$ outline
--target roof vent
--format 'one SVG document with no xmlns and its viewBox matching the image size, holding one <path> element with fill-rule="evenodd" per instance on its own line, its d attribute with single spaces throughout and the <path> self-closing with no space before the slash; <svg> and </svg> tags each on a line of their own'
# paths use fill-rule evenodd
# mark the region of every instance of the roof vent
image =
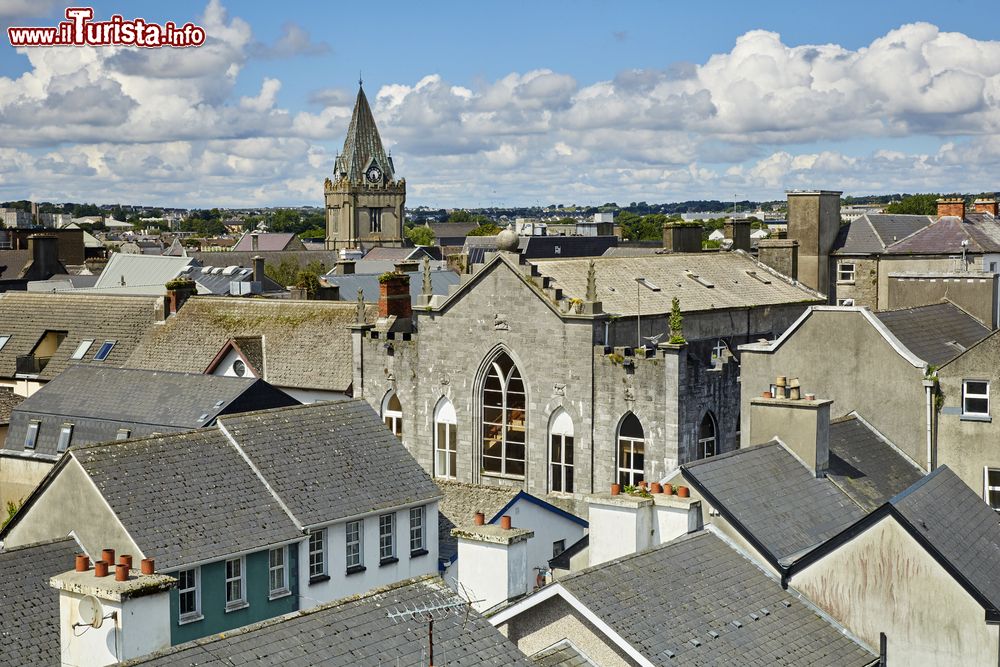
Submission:
<svg viewBox="0 0 1000 667">
<path fill-rule="evenodd" d="M 771 281 L 762 276 L 755 271 L 750 270 L 746 270 L 745 273 L 749 276 L 764 284 L 771 284 Z"/>
<path fill-rule="evenodd" d="M 749 615 L 752 620 L 756 621 L 760 619 L 760 617 L 758 614 L 751 612 Z"/>
<path fill-rule="evenodd" d="M 696 638 L 692 638 L 689 642 L 690 643 L 695 647 L 699 647 L 701 646 L 701 642 Z"/>
<path fill-rule="evenodd" d="M 716 631 L 712 630 L 708 633 L 713 639 L 717 639 L 720 637 L 720 633 Z"/>
<path fill-rule="evenodd" d="M 791 605 L 790 601 L 786 600 L 782 600 L 781 602 L 786 608 L 790 608 L 792 606 Z"/>
<path fill-rule="evenodd" d="M 685 270 L 685 275 L 689 278 L 695 281 L 701 285 L 707 288 L 713 288 L 715 287 L 714 283 L 706 279 L 702 278 L 698 275 L 689 270 Z"/>
<path fill-rule="evenodd" d="M 212 265 L 207 265 L 201 269 L 201 273 L 206 274 L 211 273 L 213 269 Z"/>
<path fill-rule="evenodd" d="M 225 402 L 224 400 L 220 400 L 215 403 L 215 407 L 218 408 L 223 406 Z"/>
<path fill-rule="evenodd" d="M 203 413 L 205 414 L 200 415 L 198 419 L 198 421 L 205 421 L 208 417 L 209 416 L 208 413 Z"/>
<path fill-rule="evenodd" d="M 765 608 L 763 608 L 759 611 L 765 616 L 769 616 L 771 614 L 770 613 L 769 609 Z"/>
<path fill-rule="evenodd" d="M 241 267 L 234 265 L 230 266 L 226 266 L 222 272 L 223 275 L 232 275 Z"/>
<path fill-rule="evenodd" d="M 735 627 L 738 628 L 742 628 L 742 624 L 739 620 L 735 620 L 730 623 Z"/>
</svg>

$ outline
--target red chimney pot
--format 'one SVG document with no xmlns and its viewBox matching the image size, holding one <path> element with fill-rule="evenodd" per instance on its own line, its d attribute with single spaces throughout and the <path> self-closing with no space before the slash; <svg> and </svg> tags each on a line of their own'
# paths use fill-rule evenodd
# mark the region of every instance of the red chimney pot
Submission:
<svg viewBox="0 0 1000 667">
<path fill-rule="evenodd" d="M 501 518 L 501 528 L 504 530 L 509 530 L 512 528 L 511 521 L 511 517 L 508 515 L 503 515 Z"/>
<path fill-rule="evenodd" d="M 476 512 L 474 516 L 474 521 L 475 525 L 480 526 L 484 525 L 485 521 L 485 516 L 483 512 Z"/>
<path fill-rule="evenodd" d="M 121 582 L 128 580 L 129 572 L 129 566 L 125 563 L 120 563 L 115 566 L 115 580 Z"/>
<path fill-rule="evenodd" d="M 75 559 L 75 570 L 78 572 L 84 572 L 88 570 L 90 566 L 90 562 L 89 557 L 85 554 L 76 554 Z"/>
<path fill-rule="evenodd" d="M 94 567 L 95 577 L 104 577 L 108 576 L 108 562 L 103 560 L 99 560 L 94 563 Z"/>
<path fill-rule="evenodd" d="M 144 558 L 141 562 L 141 573 L 144 575 L 150 575 L 154 574 L 155 570 L 155 564 L 154 559 L 150 558 Z"/>
<path fill-rule="evenodd" d="M 114 565 L 115 561 L 115 550 L 110 548 L 106 548 L 102 550 L 101 558 L 110 566 Z"/>
<path fill-rule="evenodd" d="M 132 569 L 133 559 L 131 554 L 121 554 L 119 557 L 119 563 L 127 565 L 128 569 Z"/>
</svg>

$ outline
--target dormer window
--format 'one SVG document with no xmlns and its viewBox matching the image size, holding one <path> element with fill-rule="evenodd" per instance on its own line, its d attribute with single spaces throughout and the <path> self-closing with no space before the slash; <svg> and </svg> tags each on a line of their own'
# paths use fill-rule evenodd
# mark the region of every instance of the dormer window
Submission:
<svg viewBox="0 0 1000 667">
<path fill-rule="evenodd" d="M 114 347 L 117 341 L 113 340 L 104 341 L 94 357 L 94 361 L 104 361 L 108 356 Z"/>
<path fill-rule="evenodd" d="M 40 428 L 40 421 L 36 420 L 31 420 L 28 425 L 24 443 L 24 448 L 27 450 L 34 450 L 35 448 Z"/>
<path fill-rule="evenodd" d="M 71 357 L 72 360 L 80 360 L 84 358 L 94 342 L 93 338 L 88 340 L 85 340 L 80 343 L 74 352 Z"/>
</svg>

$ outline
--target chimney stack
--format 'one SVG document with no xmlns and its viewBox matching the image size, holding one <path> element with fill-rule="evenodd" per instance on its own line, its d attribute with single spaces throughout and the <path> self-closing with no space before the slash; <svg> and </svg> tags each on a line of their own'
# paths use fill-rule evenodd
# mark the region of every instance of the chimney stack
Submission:
<svg viewBox="0 0 1000 667">
<path fill-rule="evenodd" d="M 49 278 L 54 274 L 62 272 L 63 268 L 58 257 L 57 237 L 49 234 L 31 234 L 27 239 L 32 258 L 31 274 L 35 279 L 44 280 Z"/>
<path fill-rule="evenodd" d="M 763 397 L 751 399 L 749 442 L 756 444 L 778 439 L 808 468 L 818 477 L 825 476 L 829 461 L 829 439 L 830 407 L 834 401 L 827 399 L 816 399 L 813 394 L 806 394 L 806 398 L 801 398 L 798 378 L 790 378 L 788 382 L 788 397 Z"/>
<path fill-rule="evenodd" d="M 337 275 L 353 275 L 355 272 L 355 260 L 351 260 L 341 259 L 335 263 L 334 272 Z"/>
<path fill-rule="evenodd" d="M 1000 213 L 1000 207 L 998 207 L 998 202 L 996 198 L 982 198 L 974 200 L 974 208 L 975 212 L 988 214 L 996 219 Z"/>
<path fill-rule="evenodd" d="M 168 311 L 171 315 L 179 311 L 186 301 L 197 292 L 197 285 L 195 281 L 187 278 L 176 278 L 166 283 Z"/>
<path fill-rule="evenodd" d="M 725 238 L 733 241 L 731 250 L 741 250 L 749 252 L 751 248 L 751 238 L 750 221 L 742 220 L 729 219 L 724 224 L 724 230 Z"/>
<path fill-rule="evenodd" d="M 250 234 L 251 242 L 251 251 L 256 253 L 259 249 L 259 233 L 255 231 Z"/>
<path fill-rule="evenodd" d="M 786 239 L 761 239 L 758 243 L 758 258 L 759 262 L 794 280 L 798 280 L 798 258 L 799 244 L 797 240 L 784 238 Z"/>
<path fill-rule="evenodd" d="M 702 248 L 702 225 L 692 222 L 670 222 L 663 225 L 663 245 L 666 250 L 676 253 L 685 252 L 700 252 Z"/>
<path fill-rule="evenodd" d="M 962 198 L 941 198 L 936 201 L 937 205 L 937 213 L 938 217 L 949 216 L 954 216 L 964 220 L 965 214 L 965 200 Z"/>
<path fill-rule="evenodd" d="M 412 310 L 409 281 L 409 275 L 391 272 L 379 275 L 380 291 L 378 306 L 379 310 L 379 318 L 386 318 L 394 316 L 398 319 L 411 319 Z"/>
<path fill-rule="evenodd" d="M 253 282 L 257 282 L 262 283 L 265 275 L 265 262 L 264 258 L 258 255 L 252 257 L 253 269 Z"/>
<path fill-rule="evenodd" d="M 527 541 L 534 536 L 534 532 L 530 530 L 491 525 L 476 525 L 452 529 L 451 534 L 458 542 L 458 583 L 475 592 L 481 600 L 472 604 L 477 611 L 483 611 L 530 592 L 535 580 L 528 560 Z"/>
</svg>

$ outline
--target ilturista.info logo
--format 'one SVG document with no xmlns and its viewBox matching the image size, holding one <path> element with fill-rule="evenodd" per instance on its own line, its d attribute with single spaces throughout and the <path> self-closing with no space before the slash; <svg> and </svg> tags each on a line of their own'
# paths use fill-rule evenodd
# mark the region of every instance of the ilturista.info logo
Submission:
<svg viewBox="0 0 1000 667">
<path fill-rule="evenodd" d="M 171 20 L 159 25 L 141 18 L 126 20 L 120 15 L 113 15 L 108 21 L 93 21 L 94 11 L 92 7 L 70 7 L 65 10 L 66 20 L 53 27 L 9 27 L 7 31 L 10 43 L 14 47 L 91 46 L 128 46 L 148 48 L 170 47 L 175 48 L 195 47 L 203 45 L 207 36 L 204 28 L 189 22 L 180 27 Z"/>
</svg>

